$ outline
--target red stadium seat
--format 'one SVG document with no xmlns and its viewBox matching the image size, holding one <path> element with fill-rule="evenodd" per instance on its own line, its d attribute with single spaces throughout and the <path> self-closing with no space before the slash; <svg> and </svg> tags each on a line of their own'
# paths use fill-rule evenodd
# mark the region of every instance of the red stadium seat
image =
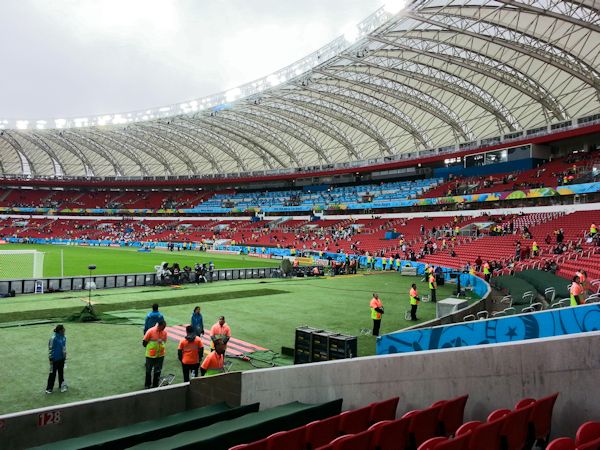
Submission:
<svg viewBox="0 0 600 450">
<path fill-rule="evenodd" d="M 492 422 L 490 421 L 496 420 L 510 413 L 512 411 L 509 409 L 499 409 L 491 412 L 487 417 L 487 422 Z"/>
<path fill-rule="evenodd" d="M 337 438 L 333 441 L 326 447 L 331 447 L 332 450 L 365 450 L 369 449 L 371 438 L 373 431 L 369 430 L 366 430 L 359 433 L 346 435 Z"/>
<path fill-rule="evenodd" d="M 334 439 L 339 436 L 340 415 L 336 415 L 319 421 L 315 421 L 308 424 L 306 426 L 305 440 L 308 450 L 315 449 L 329 443 Z"/>
<path fill-rule="evenodd" d="M 353 410 L 345 411 L 340 414 L 340 419 L 339 430 L 340 434 L 354 434 L 359 433 L 367 429 L 370 425 L 369 421 L 371 413 L 371 406 L 364 407 Z"/>
<path fill-rule="evenodd" d="M 443 402 L 439 418 L 440 426 L 442 435 L 448 436 L 453 435 L 463 422 L 465 405 L 468 399 L 468 395 L 465 395 Z"/>
<path fill-rule="evenodd" d="M 408 448 L 409 438 L 409 434 L 408 430 L 410 425 L 411 419 L 409 418 L 402 418 L 391 421 L 386 421 L 377 423 L 371 426 L 370 429 L 373 433 L 370 449 L 373 450 L 404 450 Z"/>
<path fill-rule="evenodd" d="M 456 436 L 453 438 L 447 439 L 446 441 L 439 444 L 434 448 L 437 450 L 467 450 L 469 447 L 469 443 L 471 436 L 471 432 L 466 432 L 460 436 Z"/>
<path fill-rule="evenodd" d="M 532 398 L 526 398 L 517 402 L 516 406 L 515 404 L 515 409 L 519 409 L 523 407 L 527 406 L 530 404 L 535 403 L 536 400 Z"/>
<path fill-rule="evenodd" d="M 409 439 L 412 448 L 416 448 L 428 439 L 436 436 L 438 432 L 439 417 L 443 404 L 442 404 L 422 410 L 408 412 L 402 417 L 409 417 L 411 420 L 409 427 Z"/>
<path fill-rule="evenodd" d="M 505 423 L 505 418 L 501 418 L 492 422 L 484 422 L 470 430 L 471 437 L 470 438 L 467 446 L 468 450 L 501 450 L 501 440 L 500 431 Z M 461 435 L 465 435 L 464 431 Z M 459 435 L 458 430 L 456 435 Z"/>
<path fill-rule="evenodd" d="M 396 418 L 396 414 L 397 406 L 399 402 L 399 397 L 395 397 L 384 401 L 372 403 L 370 406 L 371 410 L 369 419 L 370 425 L 381 421 L 388 420 L 393 420 Z"/>
<path fill-rule="evenodd" d="M 305 441 L 306 427 L 302 426 L 291 430 L 274 433 L 267 438 L 267 450 L 278 450 L 282 449 L 289 450 L 305 450 L 306 446 Z"/>
<path fill-rule="evenodd" d="M 536 442 L 548 443 L 551 428 L 552 414 L 554 405 L 559 394 L 555 393 L 547 397 L 538 400 L 534 403 L 530 418 L 530 424 L 532 425 L 533 437 Z"/>
<path fill-rule="evenodd" d="M 600 449 L 600 438 L 599 438 L 592 441 L 579 445 L 576 446 L 577 450 L 596 450 Z"/>
<path fill-rule="evenodd" d="M 575 442 L 570 438 L 565 437 L 559 438 L 554 440 L 547 445 L 546 450 L 576 450 Z"/>
<path fill-rule="evenodd" d="M 505 450 L 522 450 L 525 446 L 527 442 L 528 432 L 528 426 L 534 406 L 532 403 L 531 405 L 510 412 L 504 416 L 504 425 L 500 433 L 504 442 L 504 446 Z"/>
<path fill-rule="evenodd" d="M 434 450 L 439 444 L 449 440 L 447 437 L 434 437 L 429 439 L 423 443 L 418 447 L 418 450 Z"/>
<path fill-rule="evenodd" d="M 594 440 L 600 438 L 600 422 L 588 421 L 590 422 L 586 422 L 580 426 L 577 432 L 575 440 L 576 445 L 579 446 L 585 444 Z"/>
<path fill-rule="evenodd" d="M 232 447 L 228 450 L 267 450 L 267 439 L 261 439 L 261 440 L 246 444 L 237 445 L 233 447 Z"/>
</svg>

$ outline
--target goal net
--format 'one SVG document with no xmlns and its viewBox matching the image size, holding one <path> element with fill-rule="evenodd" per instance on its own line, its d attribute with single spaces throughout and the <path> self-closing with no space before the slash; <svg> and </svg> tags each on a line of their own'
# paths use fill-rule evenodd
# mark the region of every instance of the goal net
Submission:
<svg viewBox="0 0 600 450">
<path fill-rule="evenodd" d="M 0 279 L 18 279 L 39 278 L 43 278 L 44 253 L 33 250 L 0 250 Z"/>
</svg>

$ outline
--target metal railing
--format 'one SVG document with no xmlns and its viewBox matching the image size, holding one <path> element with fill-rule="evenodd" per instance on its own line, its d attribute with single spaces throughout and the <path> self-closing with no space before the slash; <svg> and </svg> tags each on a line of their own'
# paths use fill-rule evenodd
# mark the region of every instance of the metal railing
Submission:
<svg viewBox="0 0 600 450">
<path fill-rule="evenodd" d="M 84 291 L 88 289 L 90 279 L 95 285 L 95 290 L 102 289 L 151 286 L 159 285 L 164 282 L 160 280 L 156 273 L 136 273 L 132 274 L 90 275 L 67 277 L 57 277 L 26 279 L 16 279 L 0 280 L 0 294 L 6 294 L 13 290 L 17 294 L 47 293 L 51 292 Z M 216 270 L 211 274 L 207 273 L 206 277 L 208 283 L 222 281 L 270 278 L 280 276 L 281 272 L 277 266 L 267 268 L 254 268 L 222 269 Z M 196 283 L 196 273 L 190 273 L 190 279 L 184 283 Z"/>
</svg>

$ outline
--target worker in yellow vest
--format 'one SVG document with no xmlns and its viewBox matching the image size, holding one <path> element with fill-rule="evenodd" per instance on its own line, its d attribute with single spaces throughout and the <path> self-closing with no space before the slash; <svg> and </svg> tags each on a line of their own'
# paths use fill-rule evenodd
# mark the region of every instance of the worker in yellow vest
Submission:
<svg viewBox="0 0 600 450">
<path fill-rule="evenodd" d="M 381 323 L 381 319 L 384 312 L 383 304 L 379 298 L 377 293 L 373 293 L 373 297 L 370 302 L 371 316 L 372 321 L 373 319 L 373 325 L 372 336 L 379 336 L 379 332 Z"/>
<path fill-rule="evenodd" d="M 436 294 L 437 286 L 435 274 L 436 273 L 432 272 L 429 275 L 428 281 L 429 285 L 431 302 L 436 302 Z"/>
<path fill-rule="evenodd" d="M 388 270 L 392 270 L 393 269 L 394 261 L 393 257 L 391 255 L 388 259 Z"/>
<path fill-rule="evenodd" d="M 532 253 L 533 257 L 537 257 L 539 254 L 539 247 L 536 241 L 534 241 L 532 245 Z"/>
<path fill-rule="evenodd" d="M 371 271 L 373 263 L 373 257 L 371 255 L 367 255 L 367 267 L 368 271 Z"/>
<path fill-rule="evenodd" d="M 483 265 L 483 272 L 485 281 L 488 282 L 490 281 L 491 275 L 490 266 L 488 262 L 486 261 Z"/>
<path fill-rule="evenodd" d="M 145 348 L 146 365 L 145 388 L 158 387 L 165 354 L 165 345 L 167 340 L 166 323 L 164 319 L 160 319 L 155 326 L 147 330 L 144 336 L 142 344 Z"/>
<path fill-rule="evenodd" d="M 570 306 L 576 306 L 584 303 L 583 296 L 584 290 L 580 283 L 580 280 L 578 276 L 574 276 L 570 289 Z"/>
<path fill-rule="evenodd" d="M 417 321 L 416 313 L 417 309 L 420 299 L 418 295 L 417 288 L 416 284 L 413 283 L 409 292 L 410 301 L 411 309 L 410 313 L 411 317 L 410 321 Z"/>
<path fill-rule="evenodd" d="M 594 237 L 595 233 L 596 235 L 598 231 L 595 223 L 592 223 L 590 227 L 590 233 L 591 237 Z"/>
</svg>

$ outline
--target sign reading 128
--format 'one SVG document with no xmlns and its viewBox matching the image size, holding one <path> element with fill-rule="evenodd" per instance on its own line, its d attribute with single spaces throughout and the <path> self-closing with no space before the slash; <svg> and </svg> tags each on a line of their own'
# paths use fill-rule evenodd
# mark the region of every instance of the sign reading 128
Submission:
<svg viewBox="0 0 600 450">
<path fill-rule="evenodd" d="M 61 422 L 61 413 L 60 409 L 55 411 L 51 411 L 40 413 L 38 416 L 38 427 L 46 426 L 48 425 L 57 424 Z"/>
</svg>

